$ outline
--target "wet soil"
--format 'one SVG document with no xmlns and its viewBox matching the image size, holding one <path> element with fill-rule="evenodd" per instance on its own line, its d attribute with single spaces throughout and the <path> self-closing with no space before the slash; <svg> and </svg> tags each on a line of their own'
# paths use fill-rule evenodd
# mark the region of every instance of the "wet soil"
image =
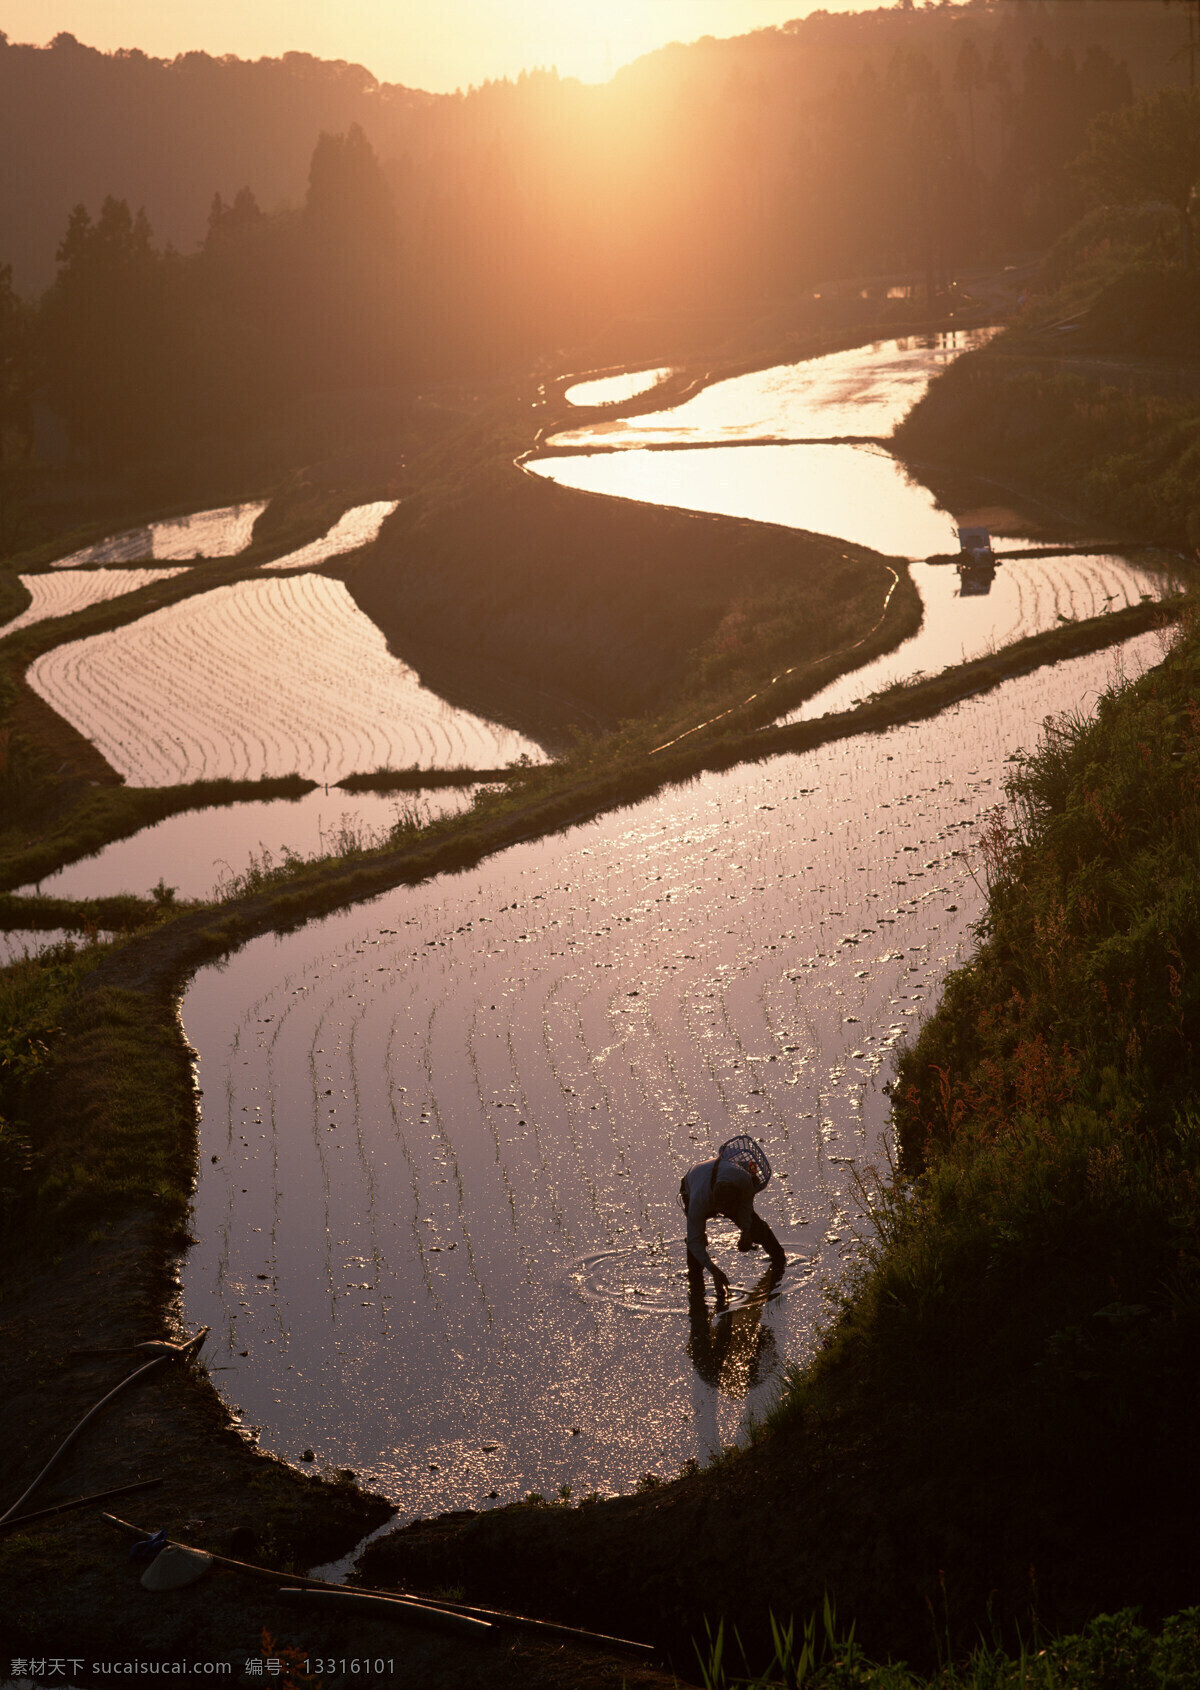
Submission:
<svg viewBox="0 0 1200 1690">
<path fill-rule="evenodd" d="M 278 1599 L 272 1586 L 220 1569 L 185 1590 L 155 1594 L 140 1587 L 144 1565 L 129 1558 L 129 1539 L 102 1520 L 101 1509 L 188 1544 L 291 1573 L 342 1555 L 389 1516 L 390 1506 L 335 1472 L 308 1473 L 257 1452 L 252 1437 L 231 1427 L 226 1411 L 201 1368 L 171 1360 L 119 1397 L 97 1418 L 25 1504 L 22 1513 L 146 1478 L 163 1480 L 152 1489 L 0 1534 L 0 1566 L 5 1592 L 0 1628 L 2 1655 L 82 1659 L 71 1683 L 107 1682 L 89 1663 L 108 1660 L 230 1660 L 239 1678 L 246 1660 L 264 1655 L 264 1631 L 279 1645 L 317 1656 L 393 1660 L 395 1667 L 370 1682 L 454 1687 L 495 1686 L 558 1690 L 581 1684 L 663 1690 L 672 1680 L 625 1657 L 538 1641 L 503 1629 L 491 1643 L 465 1642 L 389 1622 L 295 1608 Z M 133 1346 L 158 1337 L 177 1339 L 177 1251 L 183 1242 L 152 1213 L 135 1213 L 71 1250 L 10 1264 L 4 1279 L 0 1342 L 0 1434 L 6 1454 L 4 1506 L 10 1505 L 86 1412 L 146 1359 Z"/>
</svg>

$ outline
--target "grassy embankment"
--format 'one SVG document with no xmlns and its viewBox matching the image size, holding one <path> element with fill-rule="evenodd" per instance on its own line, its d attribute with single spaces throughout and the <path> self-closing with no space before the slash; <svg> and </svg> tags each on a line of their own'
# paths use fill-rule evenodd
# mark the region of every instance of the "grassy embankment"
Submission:
<svg viewBox="0 0 1200 1690">
<path fill-rule="evenodd" d="M 626 718 L 643 717 L 643 747 L 738 703 L 784 668 L 794 672 L 770 694 L 777 711 L 916 629 L 920 603 L 901 563 L 895 592 L 893 571 L 867 551 L 765 525 L 699 517 L 573 493 L 523 473 L 513 463 L 538 423 L 554 426 L 554 408 L 533 409 L 524 390 L 491 400 L 466 421 L 440 418 L 423 442 L 405 437 L 412 458 L 399 483 L 405 501 L 374 547 L 327 564 L 389 636 L 393 650 L 453 700 L 507 720 L 563 749 L 575 723 L 602 735 Z M 379 495 L 366 473 L 375 457 L 295 474 L 278 491 L 257 524 L 251 551 L 22 631 L 0 645 L 0 699 L 7 736 L 0 757 L 0 886 L 25 884 L 162 816 L 195 807 L 273 794 L 233 783 L 199 783 L 144 793 L 123 787 L 94 748 L 38 699 L 22 678 L 30 662 L 52 645 L 125 625 L 151 610 L 252 574 L 258 564 L 316 536 L 352 501 Z M 68 541 L 64 536 L 4 562 L 0 582 L 48 565 Z M 786 349 L 794 358 L 851 343 L 855 335 L 830 329 Z M 708 365 L 681 370 L 672 392 L 707 379 Z M 771 359 L 765 355 L 714 368 L 722 376 Z M 644 396 L 601 413 L 608 418 L 652 403 Z M 594 415 L 554 402 L 576 424 Z M 414 770 L 389 782 L 412 787 Z M 626 731 L 615 754 L 630 752 Z"/>
<path fill-rule="evenodd" d="M 1155 260 L 1144 217 L 1106 212 L 1085 220 L 1050 253 L 1043 270 L 1043 288 L 1020 320 L 986 347 L 952 364 L 897 428 L 894 438 L 900 455 L 1009 479 L 1061 505 L 1082 509 L 1107 527 L 1141 542 L 1195 549 L 1200 538 L 1200 279 Z"/>
<path fill-rule="evenodd" d="M 815 726 L 747 737 L 747 721 L 725 723 L 720 743 L 688 747 L 656 765 L 646 763 L 642 726 L 630 726 L 610 744 L 580 743 L 572 768 L 534 774 L 520 793 L 488 798 L 469 819 L 442 824 L 404 853 L 304 871 L 225 908 L 182 914 L 122 951 L 26 965 L 14 972 L 13 1024 L 41 1032 L 47 1051 L 7 1070 L 4 1101 L 26 1143 L 9 1190 L 23 1237 L 43 1253 L 49 1240 L 81 1243 L 92 1224 L 97 1256 L 123 1214 L 150 1213 L 161 1261 L 185 1213 L 192 1140 L 191 1111 L 171 994 L 186 970 L 267 926 L 282 926 L 394 883 L 467 861 L 531 830 L 544 830 L 698 768 L 782 749 Z M 822 1369 L 796 1391 L 778 1437 L 676 1499 L 628 1499 L 638 1518 L 604 1514 L 619 1546 L 610 1579 L 601 1581 L 605 1622 L 661 1608 L 675 1637 L 695 1629 L 706 1602 L 681 1597 L 678 1569 L 698 1571 L 700 1592 L 724 1587 L 712 1559 L 732 1521 L 739 1541 L 784 1551 L 782 1563 L 752 1559 L 743 1591 L 729 1593 L 728 1610 L 752 1640 L 763 1628 L 766 1605 L 804 1612 L 828 1582 L 873 1621 L 874 1641 L 914 1635 L 913 1614 L 939 1565 L 950 1563 L 956 1643 L 970 1629 L 986 1595 L 988 1553 L 979 1553 L 978 1419 L 969 1422 L 954 1389 L 948 1443 L 936 1441 L 947 1428 L 945 1380 L 935 1356 L 885 1382 L 890 1414 L 880 1442 L 879 1376 L 872 1376 L 870 1346 L 855 1347 L 844 1321 Z M 589 1554 L 592 1510 L 564 1521 L 574 1536 L 565 1556 L 556 1550 L 529 1586 L 530 1557 L 512 1556 L 508 1565 L 525 1589 L 542 1588 L 546 1604 L 586 1618 L 599 1598 L 563 1591 Z M 1028 1532 L 1013 1527 L 1011 1474 L 1004 1460 L 991 1522 L 1002 1517 L 1003 1617 L 1028 1602 Z M 956 683 L 948 678 L 871 705 L 851 726 L 826 725 L 817 737 L 923 714 Z M 1096 1587 L 1085 1580 L 1052 1593 L 1053 1610 L 1097 1606 Z M 764 1522 L 762 1472 L 755 1459 L 766 1461 L 767 1493 L 787 1501 Z M 648 1578 L 636 1545 L 639 1534 L 660 1570 Z M 966 1477 L 967 1492 L 948 1510 L 951 1482 Z M 805 1521 L 807 1554 L 797 1555 L 795 1519 Z M 992 665 L 1037 660 L 1028 652 L 988 660 Z M 625 767 L 608 752 L 623 741 L 631 756 Z M 1065 629 L 1049 638 L 1078 640 L 1086 630 Z M 461 532 L 475 531 L 478 517 L 467 512 Z M 636 761 L 646 772 L 636 782 L 627 776 Z M 76 1548 L 85 1527 L 64 1534 Z M 687 1528 L 675 1543 L 671 1519 Z M 154 1077 L 165 1060 L 173 1076 Z M 670 1588 L 662 1605 L 664 1563 Z M 1166 1600 L 1158 1583 L 1151 1602 Z"/>
</svg>

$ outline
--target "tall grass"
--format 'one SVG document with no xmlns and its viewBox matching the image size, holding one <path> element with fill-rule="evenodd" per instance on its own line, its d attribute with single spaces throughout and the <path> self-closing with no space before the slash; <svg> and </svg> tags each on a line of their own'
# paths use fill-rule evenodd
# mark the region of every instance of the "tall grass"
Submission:
<svg viewBox="0 0 1200 1690">
<path fill-rule="evenodd" d="M 884 1664 L 871 1660 L 856 1644 L 853 1627 L 840 1633 L 833 1608 L 827 1596 L 821 1616 L 812 1614 L 799 1634 L 793 1620 L 784 1626 L 771 1617 L 772 1656 L 752 1671 L 734 1632 L 732 1648 L 722 1620 L 714 1631 L 706 1625 L 705 1643 L 695 1645 L 703 1690 L 912 1690 L 1200 1690 L 1200 1608 L 1192 1607 L 1168 1618 L 1157 1632 L 1142 1626 L 1135 1608 L 1098 1616 L 1078 1633 L 1047 1638 L 1039 1634 L 1011 1652 L 982 1640 L 959 1662 L 946 1657 L 932 1675 L 917 1673 L 901 1662 Z M 733 1666 L 734 1651 L 742 1658 L 740 1671 Z"/>
</svg>

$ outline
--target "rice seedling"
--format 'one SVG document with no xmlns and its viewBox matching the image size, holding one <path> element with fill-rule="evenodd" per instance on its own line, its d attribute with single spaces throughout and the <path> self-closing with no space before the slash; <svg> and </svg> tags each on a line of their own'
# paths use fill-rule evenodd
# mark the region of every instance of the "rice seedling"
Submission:
<svg viewBox="0 0 1200 1690">
<path fill-rule="evenodd" d="M 182 569 L 167 568 L 163 569 L 114 569 L 66 570 L 53 574 L 21 575 L 21 580 L 33 600 L 26 610 L 0 628 L 0 638 L 36 622 L 69 615 L 92 604 L 99 603 L 134 591 L 152 581 L 169 578 L 182 573 Z"/>
<path fill-rule="evenodd" d="M 276 579 L 244 581 L 190 598 L 104 634 L 54 647 L 32 663 L 27 677 L 34 690 L 96 744 L 113 766 L 134 786 L 173 784 L 201 779 L 250 779 L 295 773 L 329 784 L 356 769 L 423 763 L 498 766 L 524 751 L 540 758 L 541 750 L 519 735 L 444 703 L 388 652 L 383 635 L 356 606 L 342 583 L 310 573 Z"/>
</svg>

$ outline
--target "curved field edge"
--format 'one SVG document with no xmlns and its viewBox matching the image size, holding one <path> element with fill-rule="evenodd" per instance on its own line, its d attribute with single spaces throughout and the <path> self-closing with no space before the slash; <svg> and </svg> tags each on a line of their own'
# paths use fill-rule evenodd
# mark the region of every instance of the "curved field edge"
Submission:
<svg viewBox="0 0 1200 1690">
<path fill-rule="evenodd" d="M 155 912 L 159 925 L 120 945 L 53 953 L 0 972 L 8 1038 L 2 1054 L 4 1130 L 0 1135 L 0 1184 L 6 1192 L 11 1243 L 6 1273 L 7 1339 L 0 1352 L 13 1383 L 4 1409 L 11 1445 L 31 1472 L 86 1395 L 72 1351 L 172 1332 L 179 1315 L 173 1265 L 181 1248 L 195 1170 L 196 1120 L 192 1058 L 178 1022 L 178 993 L 188 973 L 260 932 L 293 926 L 397 884 L 468 866 L 511 842 L 560 827 L 699 772 L 913 719 L 1019 670 L 1131 634 L 1165 613 L 1161 607 L 1140 606 L 1090 624 L 1061 629 L 931 682 L 902 689 L 840 718 L 735 734 L 648 760 L 640 746 L 632 768 L 587 767 L 587 745 L 574 769 L 528 770 L 516 792 L 488 795 L 472 814 L 438 823 L 400 849 L 306 867 L 226 906 Z M 878 1415 L 858 1412 L 834 1384 L 830 1408 L 810 1409 L 762 1447 L 680 1486 L 557 1517 L 546 1527 L 522 1513 L 511 1527 L 470 1522 L 467 1542 L 453 1549 L 463 1574 L 475 1590 L 506 1594 L 494 1555 L 525 1571 L 511 1587 L 512 1605 L 527 1611 L 535 1588 L 541 1609 L 620 1633 L 640 1629 L 675 1650 L 683 1671 L 702 1618 L 695 1591 L 723 1589 L 729 1531 L 765 1552 L 776 1539 L 762 1524 L 762 1488 L 790 1499 L 778 1519 L 803 1516 L 808 1523 L 776 1566 L 777 1545 L 746 1591 L 787 1593 L 801 1612 L 828 1582 L 846 1604 L 876 1616 L 878 1646 L 919 1652 L 911 1572 L 899 1593 L 870 1594 L 862 1577 L 878 1578 L 879 1560 L 848 1553 L 859 1528 L 885 1544 L 884 1565 L 909 1568 L 902 1509 L 890 1527 L 855 1510 L 875 1507 L 860 1444 Z M 316 1559 L 313 1533 L 344 1549 L 380 1504 L 310 1482 L 248 1450 L 204 1379 L 170 1377 L 147 1420 L 172 1487 L 155 1497 L 153 1519 L 181 1533 L 186 1518 L 236 1525 L 245 1509 L 226 1487 L 231 1464 L 249 1482 L 263 1559 Z M 110 1602 L 107 1528 L 88 1518 L 69 1517 L 0 1544 L 16 1611 L 56 1617 L 64 1634 L 96 1617 L 99 1589 Z M 753 1643 L 766 1621 L 758 1596 L 728 1608 Z M 580 1568 L 612 1541 L 611 1577 L 581 1582 Z M 100 1468 L 111 1484 L 132 1477 L 116 1451 Z M 629 1548 L 631 1523 L 659 1569 L 652 1574 Z M 230 1625 L 272 1610 L 245 1600 Z M 152 1459 L 138 1443 L 137 1476 Z M 406 1576 L 424 1579 L 420 1555 Z"/>
<path fill-rule="evenodd" d="M 783 662 L 857 644 L 876 623 L 886 573 L 873 554 L 759 525 L 635 508 L 598 517 L 596 504 L 558 489 L 531 487 L 511 460 L 529 447 L 530 423 L 547 419 L 523 394 L 494 403 L 464 424 L 415 448 L 399 484 L 404 500 L 373 547 L 328 561 L 319 572 L 340 578 L 388 640 L 389 649 L 446 699 L 563 748 L 575 723 L 596 731 L 681 693 L 692 721 L 735 704 Z M 258 520 L 251 549 L 235 558 L 211 561 L 113 600 L 0 637 L 0 808 L 8 823 L 0 861 L 73 831 L 80 806 L 89 811 L 96 786 L 116 786 L 120 778 L 94 746 L 45 704 L 24 680 L 29 663 L 58 644 L 113 630 L 196 594 L 257 576 L 260 563 L 318 535 L 351 503 L 377 490 L 334 465 L 296 473 L 276 492 Z M 668 396 L 676 400 L 726 376 L 859 343 L 863 330 L 812 334 L 746 358 L 691 365 Z M 513 571 L 515 586 L 498 612 L 489 582 L 471 628 L 461 614 L 479 534 L 502 539 L 497 567 Z M 613 559 L 603 557 L 583 596 L 562 588 L 571 562 L 600 523 L 619 526 L 618 552 L 625 556 L 624 582 L 610 579 Z M 918 595 L 905 575 L 885 628 L 844 660 L 849 668 L 906 637 L 920 622 Z M 3 573 L 49 564 L 62 547 L 49 545 L 6 561 Z M 816 601 L 795 582 L 796 564 L 831 572 Z M 691 565 L 697 548 L 711 566 L 708 599 L 701 604 Z M 664 401 L 647 394 L 596 415 L 632 414 Z M 93 815 L 77 817 L 89 851 L 125 831 L 98 838 Z M 522 576 L 534 538 L 549 547 L 538 572 Z M 591 414 L 558 402 L 559 411 L 578 424 Z M 815 609 L 829 618 L 822 640 L 814 640 Z M 525 508 L 505 527 L 505 511 L 514 499 Z M 426 568 L 412 573 L 421 546 Z M 580 649 L 571 629 L 587 628 Z M 400 593 L 421 589 L 407 606 Z M 558 615 L 547 614 L 558 593 Z"/>
<path fill-rule="evenodd" d="M 1194 1567 L 1186 1551 L 1200 1459 L 1194 1436 L 1195 1353 L 1200 1332 L 1200 1117 L 1195 1109 L 1200 930 L 1200 633 L 1193 624 L 1160 668 L 1106 698 L 1095 723 L 1063 721 L 1012 780 L 1016 826 L 986 844 L 991 893 L 982 952 L 951 979 L 939 1009 L 901 1064 L 896 1111 L 909 1169 L 862 1186 L 871 1226 L 856 1268 L 837 1292 L 822 1351 L 810 1369 L 793 1375 L 757 1446 L 682 1482 L 577 1512 L 549 1508 L 416 1524 L 370 1545 L 360 1566 L 364 1582 L 460 1583 L 502 1601 L 526 1587 L 581 1624 L 663 1622 L 673 1646 L 682 1650 L 702 1590 L 709 1624 L 735 1625 L 754 1659 L 771 1655 L 770 1616 L 816 1612 L 828 1590 L 870 1655 L 964 1658 L 982 1636 L 1037 1637 L 1039 1626 L 1075 1630 L 1099 1612 L 1140 1607 L 1150 1625 L 1195 1601 Z"/>
</svg>

